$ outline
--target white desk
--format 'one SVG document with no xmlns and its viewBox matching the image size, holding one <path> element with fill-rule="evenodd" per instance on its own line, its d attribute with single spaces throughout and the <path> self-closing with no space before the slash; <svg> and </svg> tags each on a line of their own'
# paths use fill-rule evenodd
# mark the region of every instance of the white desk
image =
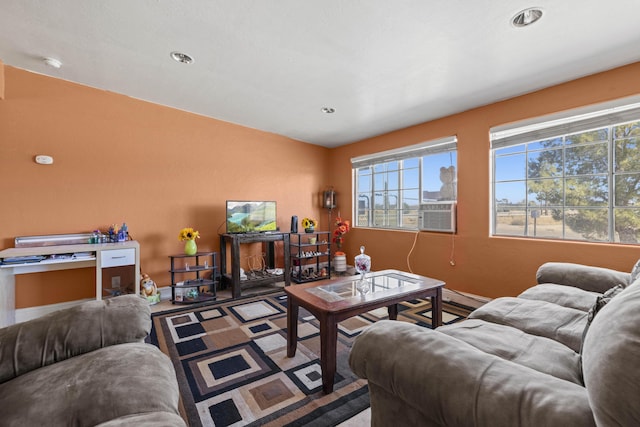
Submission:
<svg viewBox="0 0 640 427">
<path fill-rule="evenodd" d="M 38 262 L 19 264 L 0 264 L 0 327 L 5 327 L 15 323 L 15 275 L 33 273 L 80 268 L 95 267 L 96 279 L 96 300 L 102 299 L 102 269 L 106 268 L 133 265 L 135 269 L 134 281 L 136 294 L 140 294 L 140 250 L 137 240 L 117 243 L 64 245 L 37 247 L 11 248 L 0 251 L 0 259 L 27 256 L 46 256 L 62 254 L 90 254 L 86 256 L 72 258 L 46 259 Z"/>
</svg>

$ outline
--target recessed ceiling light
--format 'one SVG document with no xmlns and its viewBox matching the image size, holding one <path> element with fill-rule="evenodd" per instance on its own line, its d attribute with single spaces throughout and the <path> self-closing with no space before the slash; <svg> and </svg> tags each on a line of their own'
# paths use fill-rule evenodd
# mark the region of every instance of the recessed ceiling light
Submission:
<svg viewBox="0 0 640 427">
<path fill-rule="evenodd" d="M 45 57 L 47 58 L 43 58 L 43 60 L 45 64 L 46 65 L 53 68 L 57 69 L 61 68 L 62 63 L 61 62 L 60 60 L 53 58 L 49 57 Z"/>
<path fill-rule="evenodd" d="M 335 112 L 335 109 L 331 107 L 323 107 L 321 110 L 322 112 L 327 114 L 331 114 Z"/>
<path fill-rule="evenodd" d="M 537 8 L 530 8 L 522 11 L 515 15 L 512 19 L 512 25 L 518 28 L 525 27 L 534 23 L 542 17 L 543 13 L 541 9 Z"/>
<path fill-rule="evenodd" d="M 194 62 L 194 58 L 189 55 L 185 53 L 181 52 L 173 51 L 170 55 L 175 61 L 186 64 L 190 64 Z"/>
</svg>

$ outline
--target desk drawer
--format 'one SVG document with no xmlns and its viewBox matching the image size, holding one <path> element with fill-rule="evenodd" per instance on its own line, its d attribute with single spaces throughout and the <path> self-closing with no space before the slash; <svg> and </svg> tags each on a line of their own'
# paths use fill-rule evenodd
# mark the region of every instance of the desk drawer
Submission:
<svg viewBox="0 0 640 427">
<path fill-rule="evenodd" d="M 129 248 L 130 249 L 125 249 L 105 250 L 100 252 L 101 262 L 102 268 L 122 266 L 135 264 L 135 249 Z"/>
</svg>

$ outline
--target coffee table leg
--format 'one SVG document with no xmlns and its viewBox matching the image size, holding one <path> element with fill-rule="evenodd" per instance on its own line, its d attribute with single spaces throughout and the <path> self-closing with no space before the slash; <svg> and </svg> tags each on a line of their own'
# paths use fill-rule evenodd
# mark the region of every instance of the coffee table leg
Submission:
<svg viewBox="0 0 640 427">
<path fill-rule="evenodd" d="M 334 318 L 329 317 L 320 320 L 321 348 L 321 365 L 323 390 L 325 394 L 330 394 L 333 390 L 336 369 L 337 335 L 337 323 Z"/>
<path fill-rule="evenodd" d="M 438 287 L 436 295 L 431 297 L 432 311 L 432 325 L 434 329 L 437 327 L 442 326 L 442 289 Z"/>
<path fill-rule="evenodd" d="M 296 353 L 297 347 L 297 338 L 298 316 L 298 306 L 295 302 L 293 298 L 289 295 L 287 299 L 287 357 L 294 357 Z"/>
<path fill-rule="evenodd" d="M 388 307 L 388 315 L 390 320 L 397 320 L 398 310 L 398 304 L 393 304 L 389 306 Z"/>
</svg>

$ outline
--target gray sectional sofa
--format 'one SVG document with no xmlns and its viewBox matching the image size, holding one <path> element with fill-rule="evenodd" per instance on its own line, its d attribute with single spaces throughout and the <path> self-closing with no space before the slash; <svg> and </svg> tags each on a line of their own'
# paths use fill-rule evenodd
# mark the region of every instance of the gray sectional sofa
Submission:
<svg viewBox="0 0 640 427">
<path fill-rule="evenodd" d="M 373 324 L 356 339 L 350 355 L 350 364 L 354 372 L 369 383 L 373 426 L 536 426 L 582 427 L 595 426 L 639 426 L 640 420 L 640 261 L 631 273 L 569 263 L 546 263 L 537 272 L 537 284 L 517 297 L 497 298 L 476 310 L 464 321 L 432 330 L 400 321 L 383 321 Z"/>
<path fill-rule="evenodd" d="M 143 343 L 151 328 L 149 303 L 137 295 L 125 295 L 101 301 L 91 301 L 26 322 L 0 329 L 0 426 L 186 426 L 178 411 L 179 391 L 174 369 L 169 359 L 154 346 Z"/>
</svg>

